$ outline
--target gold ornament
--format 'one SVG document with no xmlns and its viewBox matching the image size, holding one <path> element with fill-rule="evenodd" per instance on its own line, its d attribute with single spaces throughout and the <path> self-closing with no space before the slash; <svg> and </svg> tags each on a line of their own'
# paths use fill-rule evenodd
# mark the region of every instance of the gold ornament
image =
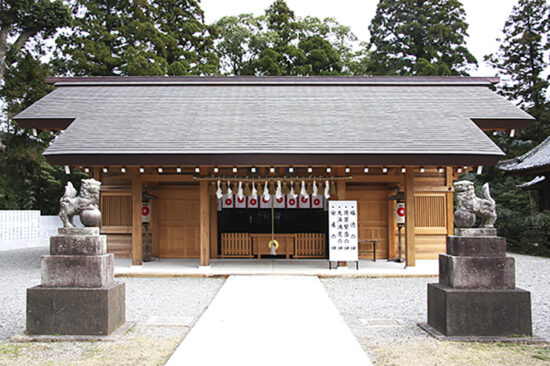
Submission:
<svg viewBox="0 0 550 366">
<path fill-rule="evenodd" d="M 250 183 L 245 183 L 245 188 L 244 186 L 243 192 L 244 196 L 251 196 L 252 192 L 251 188 L 250 187 Z"/>
<path fill-rule="evenodd" d="M 306 186 L 306 191 L 308 195 L 311 195 L 313 192 L 312 182 L 310 181 L 309 180 Z"/>
<path fill-rule="evenodd" d="M 211 195 L 215 195 L 217 190 L 216 183 L 215 181 L 211 181 L 209 186 L 208 189 L 208 194 Z"/>
<path fill-rule="evenodd" d="M 273 196 L 274 195 L 276 194 L 276 190 L 275 185 L 273 181 L 270 181 L 269 184 L 269 189 L 268 187 L 269 194 Z"/>
<path fill-rule="evenodd" d="M 288 185 L 286 181 L 283 181 L 281 191 L 283 195 L 286 195 L 290 193 L 290 187 L 289 189 Z"/>
<path fill-rule="evenodd" d="M 337 191 L 335 181 L 331 181 L 330 184 L 329 189 L 329 193 L 332 197 L 333 196 L 337 194 Z"/>
</svg>

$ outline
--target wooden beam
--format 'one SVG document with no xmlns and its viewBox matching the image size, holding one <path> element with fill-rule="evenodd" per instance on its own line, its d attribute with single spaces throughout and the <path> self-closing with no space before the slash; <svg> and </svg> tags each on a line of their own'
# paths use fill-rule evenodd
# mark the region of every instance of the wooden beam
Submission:
<svg viewBox="0 0 550 366">
<path fill-rule="evenodd" d="M 378 174 L 376 175 L 370 175 L 369 176 L 367 172 L 365 175 L 354 175 L 350 181 L 354 182 L 369 183 L 400 183 L 404 182 L 404 174 L 394 175 L 385 174 L 383 175 Z"/>
<path fill-rule="evenodd" d="M 132 168 L 132 247 L 131 251 L 132 259 L 132 265 L 142 265 L 142 232 L 141 213 L 142 191 L 142 183 L 141 176 L 137 168 Z"/>
<path fill-rule="evenodd" d="M 200 266 L 208 266 L 210 262 L 210 227 L 209 223 L 210 221 L 209 212 L 210 202 L 208 192 L 208 181 L 200 181 Z"/>
<path fill-rule="evenodd" d="M 446 224 L 447 228 L 447 235 L 454 235 L 454 208 L 453 193 L 452 188 L 453 190 L 453 184 L 454 176 L 452 167 L 446 167 L 446 184 L 449 190 L 446 194 L 446 212 L 447 220 Z"/>
<path fill-rule="evenodd" d="M 173 174 L 165 174 L 167 175 L 159 174 L 141 174 L 142 180 L 144 182 L 197 182 L 192 175 Z"/>
<path fill-rule="evenodd" d="M 405 175 L 405 229 L 406 257 L 406 262 L 407 266 L 415 266 L 416 258 L 415 233 L 415 210 L 414 199 L 415 201 L 414 192 L 414 169 L 407 169 Z"/>
</svg>

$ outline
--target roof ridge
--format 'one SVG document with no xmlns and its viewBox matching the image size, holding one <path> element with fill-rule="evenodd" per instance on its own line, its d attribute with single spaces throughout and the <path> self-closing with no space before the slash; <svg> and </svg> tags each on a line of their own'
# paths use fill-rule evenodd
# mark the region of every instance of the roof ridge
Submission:
<svg viewBox="0 0 550 366">
<path fill-rule="evenodd" d="M 445 85 L 466 85 L 489 86 L 500 81 L 499 77 L 442 76 L 308 76 L 304 77 L 292 76 L 264 76 L 260 77 L 252 76 L 79 76 L 75 77 L 46 77 L 46 82 L 60 86 L 69 85 L 125 85 L 129 86 L 142 85 L 378 85 L 420 85 L 424 86 Z"/>
</svg>

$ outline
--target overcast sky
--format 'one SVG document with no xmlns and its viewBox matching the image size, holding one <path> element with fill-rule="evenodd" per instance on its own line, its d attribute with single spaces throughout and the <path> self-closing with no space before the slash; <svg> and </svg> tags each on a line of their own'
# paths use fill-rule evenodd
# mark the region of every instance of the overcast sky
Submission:
<svg viewBox="0 0 550 366">
<path fill-rule="evenodd" d="M 517 0 L 462 0 L 466 13 L 466 20 L 469 25 L 468 31 L 469 35 L 467 42 L 468 49 L 478 60 L 479 68 L 471 74 L 477 76 L 492 76 L 496 74 L 483 60 L 483 56 L 489 53 L 496 52 L 499 46 L 496 38 L 500 37 L 503 26 Z M 378 0 L 286 0 L 289 7 L 299 16 L 314 16 L 320 18 L 333 17 L 340 23 L 349 27 L 361 41 L 368 41 L 369 36 L 368 26 L 375 13 Z M 226 15 L 236 15 L 244 13 L 262 14 L 275 0 L 201 0 L 201 7 L 205 13 L 206 22 L 211 23 Z"/>
</svg>

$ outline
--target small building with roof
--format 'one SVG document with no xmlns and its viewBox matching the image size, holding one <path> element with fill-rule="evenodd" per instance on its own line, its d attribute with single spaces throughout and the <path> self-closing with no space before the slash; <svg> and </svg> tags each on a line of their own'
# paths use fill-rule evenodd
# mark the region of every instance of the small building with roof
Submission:
<svg viewBox="0 0 550 366">
<path fill-rule="evenodd" d="M 501 161 L 496 166 L 501 170 L 508 173 L 522 175 L 533 178 L 517 186 L 523 189 L 536 190 L 538 194 L 538 206 L 539 212 L 550 208 L 550 136 L 538 145 L 524 154 L 515 158 Z"/>
<path fill-rule="evenodd" d="M 107 235 L 109 251 L 132 258 L 133 265 L 142 264 L 144 238 L 150 239 L 152 255 L 162 258 L 200 258 L 200 265 L 208 265 L 211 258 L 258 258 L 269 253 L 269 238 L 275 235 L 281 246 L 277 254 L 290 258 L 326 258 L 328 242 L 327 200 L 352 200 L 357 202 L 359 258 L 373 258 L 371 243 L 376 240 L 378 258 L 395 258 L 398 254 L 398 227 L 394 213 L 398 197 L 404 201 L 404 250 L 408 265 L 414 266 L 416 259 L 435 258 L 445 250 L 446 236 L 453 233 L 453 183 L 460 173 L 486 165 L 494 165 L 504 154 L 487 135 L 485 131 L 525 128 L 534 118 L 489 89 L 499 79 L 472 77 L 73 77 L 47 79 L 56 89 L 16 116 L 15 120 L 24 128 L 63 130 L 43 154 L 51 163 L 81 170 L 102 182 L 101 201 L 102 218 L 101 232 Z M 153 198 L 146 207 L 148 225 L 142 225 L 142 200 L 144 193 Z"/>
</svg>

